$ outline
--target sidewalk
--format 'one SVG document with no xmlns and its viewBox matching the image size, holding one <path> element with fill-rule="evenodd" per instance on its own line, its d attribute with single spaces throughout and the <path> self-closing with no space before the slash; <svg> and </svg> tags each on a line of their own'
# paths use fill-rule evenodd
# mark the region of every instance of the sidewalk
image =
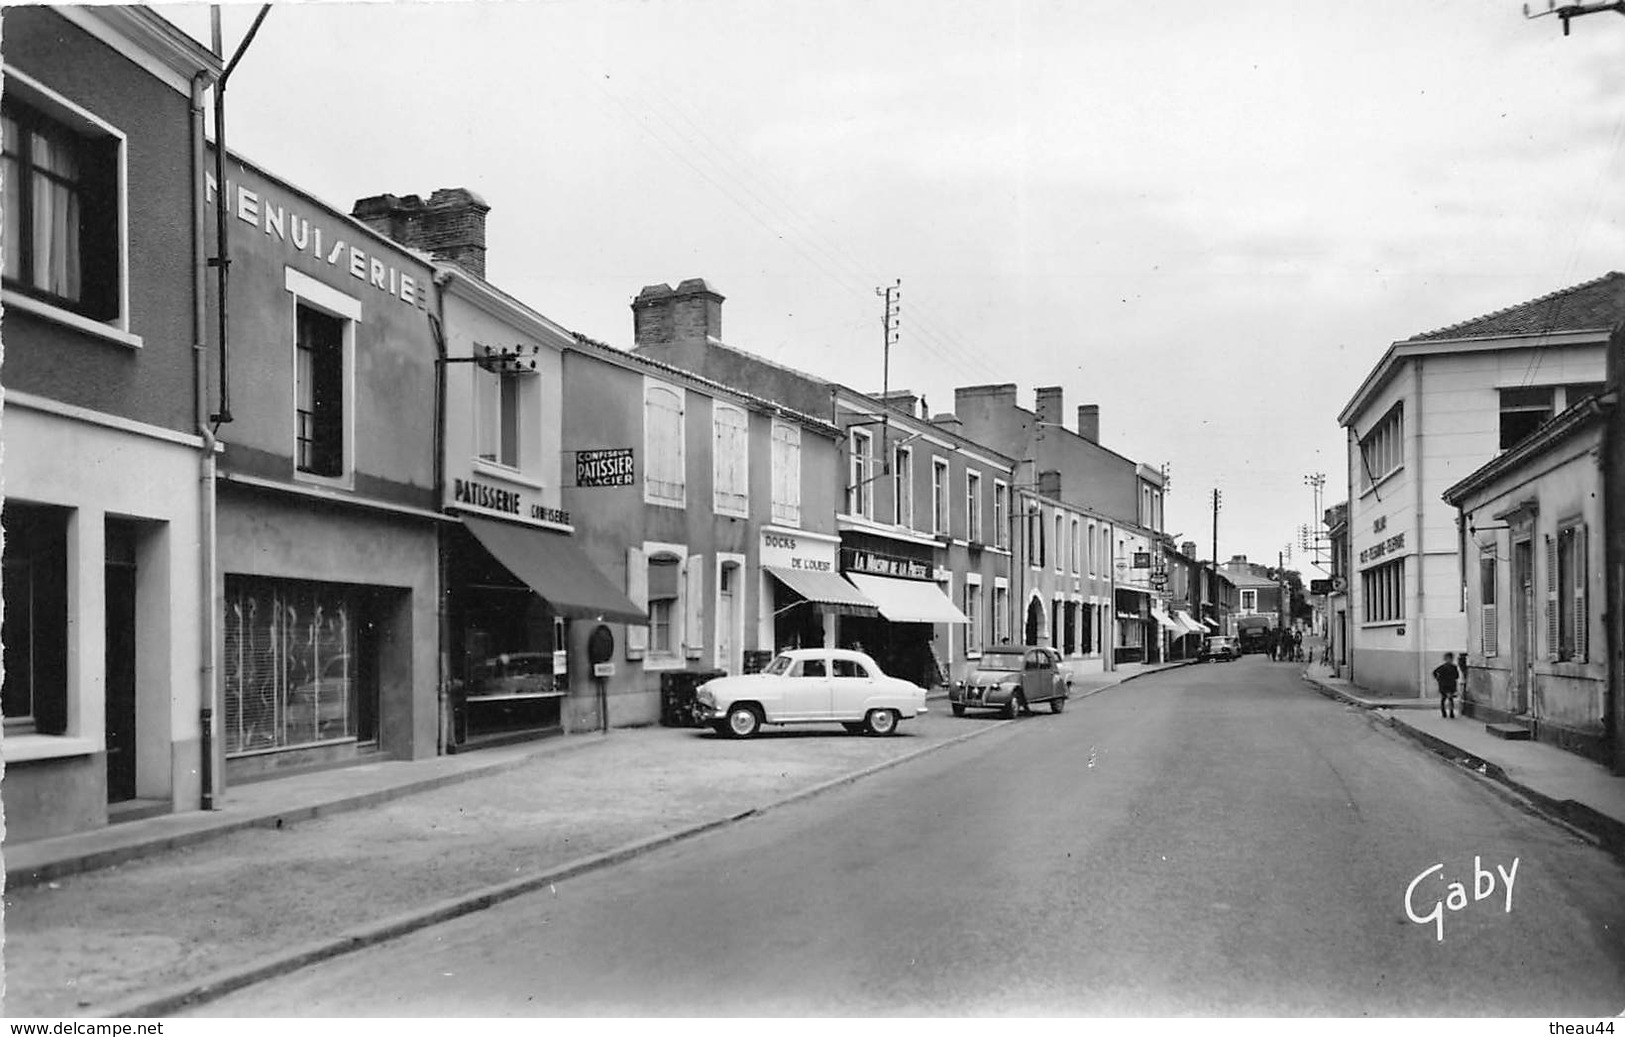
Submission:
<svg viewBox="0 0 1625 1037">
<path fill-rule="evenodd" d="M 1625 776 L 1614 776 L 1604 766 L 1557 747 L 1534 741 L 1508 741 L 1487 733 L 1484 721 L 1459 715 L 1452 719 L 1439 716 L 1436 701 L 1421 698 L 1387 699 L 1372 696 L 1367 690 L 1330 674 L 1326 667 L 1312 665 L 1302 676 L 1325 694 L 1373 711 L 1378 718 L 1427 747 L 1516 792 L 1543 813 L 1589 835 L 1616 856 L 1625 859 Z"/>
<path fill-rule="evenodd" d="M 991 714 L 953 718 L 941 699 L 932 698 L 927 715 L 904 722 L 895 738 L 848 735 L 833 725 L 767 730 L 755 740 L 731 741 L 706 729 L 649 727 L 575 736 L 418 762 L 381 762 L 236 786 L 220 809 L 132 821 L 77 835 L 6 847 L 5 1000 L 0 1012 L 15 1017 L 166 1014 L 259 980 L 502 902 L 850 782 L 1013 723 L 1042 723 L 1045 715 L 1006 722 Z M 1165 667 L 1138 666 L 1077 681 L 1073 696 L 1086 696 Z"/>
</svg>

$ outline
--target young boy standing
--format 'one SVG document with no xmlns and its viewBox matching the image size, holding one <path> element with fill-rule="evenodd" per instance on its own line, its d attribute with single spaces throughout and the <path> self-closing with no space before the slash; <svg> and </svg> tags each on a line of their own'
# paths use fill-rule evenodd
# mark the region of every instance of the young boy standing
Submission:
<svg viewBox="0 0 1625 1037">
<path fill-rule="evenodd" d="M 1441 717 L 1455 718 L 1455 700 L 1459 671 L 1454 660 L 1454 653 L 1445 652 L 1443 663 L 1432 672 L 1437 684 L 1440 697 Z"/>
</svg>

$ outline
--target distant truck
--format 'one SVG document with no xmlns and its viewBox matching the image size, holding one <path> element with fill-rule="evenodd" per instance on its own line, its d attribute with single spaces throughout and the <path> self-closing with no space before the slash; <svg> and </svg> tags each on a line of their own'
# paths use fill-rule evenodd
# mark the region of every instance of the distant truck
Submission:
<svg viewBox="0 0 1625 1037">
<path fill-rule="evenodd" d="M 1270 616 L 1241 616 L 1236 619 L 1237 637 L 1242 654 L 1255 653 L 1270 654 L 1273 623 Z"/>
</svg>

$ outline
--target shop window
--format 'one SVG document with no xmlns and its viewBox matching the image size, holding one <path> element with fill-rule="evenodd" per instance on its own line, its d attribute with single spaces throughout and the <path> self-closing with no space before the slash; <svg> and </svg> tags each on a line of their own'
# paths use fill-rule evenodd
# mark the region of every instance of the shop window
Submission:
<svg viewBox="0 0 1625 1037">
<path fill-rule="evenodd" d="M 296 330 L 296 463 L 299 471 L 324 477 L 341 476 L 344 470 L 345 374 L 344 352 L 345 320 L 300 303 L 297 307 Z"/>
<path fill-rule="evenodd" d="M 872 434 L 860 429 L 852 429 L 849 433 L 849 474 L 846 498 L 846 510 L 849 515 L 872 518 Z"/>
<path fill-rule="evenodd" d="M 1369 488 L 1403 465 L 1403 405 L 1395 405 L 1359 443 L 1362 460 L 1362 488 Z"/>
<path fill-rule="evenodd" d="M 914 490 L 912 460 L 912 448 L 900 446 L 895 449 L 894 460 L 894 520 L 896 525 L 905 528 L 912 528 L 914 523 Z"/>
<path fill-rule="evenodd" d="M 476 453 L 479 459 L 515 469 L 523 468 L 524 459 L 521 449 L 522 407 L 524 380 L 531 375 L 487 367 L 483 363 L 475 365 L 475 389 Z"/>
<path fill-rule="evenodd" d="M 799 526 L 801 480 L 800 457 L 800 428 L 780 422 L 774 422 L 772 430 L 772 521 L 794 526 Z"/>
<path fill-rule="evenodd" d="M 1586 528 L 1578 523 L 1560 527 L 1556 537 L 1547 537 L 1548 559 L 1548 600 L 1547 605 L 1549 655 L 1557 661 L 1582 662 L 1587 658 L 1586 545 Z"/>
<path fill-rule="evenodd" d="M 3 624 L 3 685 L 0 689 L 0 707 L 8 733 L 66 734 L 68 615 L 67 564 L 67 510 L 7 501 L 0 516 L 4 539 L 3 570 L 4 619 Z"/>
<path fill-rule="evenodd" d="M 649 652 L 653 655 L 677 655 L 679 640 L 679 581 L 681 566 L 680 559 L 669 556 L 655 556 L 648 560 L 648 574 Z"/>
<path fill-rule="evenodd" d="M 1009 491 L 1008 484 L 995 479 L 993 503 L 994 541 L 998 548 L 1008 549 L 1010 532 Z"/>
<path fill-rule="evenodd" d="M 658 383 L 646 383 L 644 396 L 645 432 L 645 498 L 647 502 L 680 506 L 686 502 L 683 398 L 680 391 Z"/>
<path fill-rule="evenodd" d="M 947 461 L 934 458 L 932 462 L 932 532 L 937 533 L 946 533 L 950 531 L 948 510 L 949 490 L 949 465 Z"/>
<path fill-rule="evenodd" d="M 717 513 L 743 517 L 748 515 L 748 415 L 741 409 L 717 403 L 713 408 L 713 506 Z"/>
<path fill-rule="evenodd" d="M 360 591 L 339 585 L 227 576 L 223 670 L 225 697 L 224 737 L 227 754 L 244 754 L 350 740 L 376 740 L 376 692 L 372 684 L 373 669 L 363 655 L 371 646 L 364 634 L 370 627 Z"/>
<path fill-rule="evenodd" d="M 72 111 L 52 105 L 43 94 L 26 102 L 15 95 L 17 81 L 8 68 L 6 98 L 0 104 L 4 143 L 0 171 L 4 184 L 4 280 L 6 287 L 67 311 L 98 321 L 113 321 L 121 316 L 121 241 L 122 201 L 119 177 L 121 138 Z"/>
<path fill-rule="evenodd" d="M 1504 450 L 1511 448 L 1542 424 L 1553 416 L 1554 400 L 1553 386 L 1537 386 L 1500 389 L 1500 408 L 1499 449 Z"/>
</svg>

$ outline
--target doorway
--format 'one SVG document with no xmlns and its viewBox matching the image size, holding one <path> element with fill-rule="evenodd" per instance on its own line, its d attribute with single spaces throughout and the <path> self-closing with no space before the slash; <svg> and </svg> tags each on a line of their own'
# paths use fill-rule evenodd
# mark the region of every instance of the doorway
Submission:
<svg viewBox="0 0 1625 1037">
<path fill-rule="evenodd" d="M 1044 610 L 1040 598 L 1034 597 L 1029 603 L 1024 630 L 1024 645 L 1036 645 L 1040 643 L 1044 619 Z"/>
<path fill-rule="evenodd" d="M 1535 603 L 1532 564 L 1533 555 L 1531 539 L 1525 538 L 1512 543 L 1512 582 L 1514 590 L 1513 649 L 1511 684 L 1513 715 L 1526 715 L 1529 711 L 1534 674 L 1535 644 Z"/>
<path fill-rule="evenodd" d="M 737 611 L 736 590 L 740 568 L 733 564 L 723 564 L 718 571 L 718 596 L 716 622 L 717 666 L 733 675 L 741 671 L 735 661 L 736 651 L 736 633 Z"/>
<path fill-rule="evenodd" d="M 109 520 L 105 531 L 105 729 L 108 803 L 122 803 L 136 798 L 137 716 L 136 644 L 137 532 L 130 524 Z"/>
</svg>

